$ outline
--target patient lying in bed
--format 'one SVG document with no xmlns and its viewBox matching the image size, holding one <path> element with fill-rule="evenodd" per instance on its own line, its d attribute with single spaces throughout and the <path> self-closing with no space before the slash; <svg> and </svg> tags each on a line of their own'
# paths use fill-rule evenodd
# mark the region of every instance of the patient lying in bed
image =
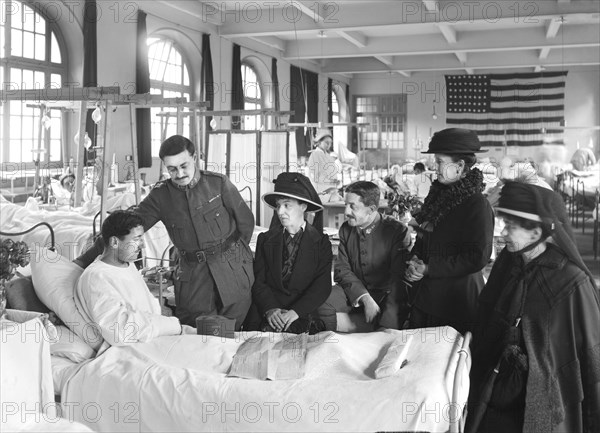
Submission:
<svg viewBox="0 0 600 433">
<path fill-rule="evenodd" d="M 184 333 L 184 329 L 177 318 L 162 316 L 158 302 L 150 293 L 142 277 L 132 262 L 137 259 L 139 251 L 143 246 L 143 226 L 140 217 L 128 211 L 115 211 L 107 217 L 102 226 L 102 235 L 105 245 L 103 254 L 83 272 L 77 284 L 75 295 L 75 302 L 82 315 L 97 326 L 105 342 L 100 352 L 109 345 L 125 345 L 138 342 L 144 342 L 163 335 L 176 335 Z M 196 333 L 192 327 L 188 331 Z"/>
</svg>

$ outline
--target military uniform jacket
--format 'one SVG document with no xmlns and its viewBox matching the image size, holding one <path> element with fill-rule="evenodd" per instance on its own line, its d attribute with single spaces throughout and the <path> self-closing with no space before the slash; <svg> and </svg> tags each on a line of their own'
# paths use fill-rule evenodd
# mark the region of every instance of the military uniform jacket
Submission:
<svg viewBox="0 0 600 433">
<path fill-rule="evenodd" d="M 347 222 L 343 223 L 339 230 L 339 236 L 340 240 L 337 257 L 334 263 L 334 281 L 341 286 L 353 306 L 359 297 L 372 291 L 392 292 L 401 282 L 404 274 L 407 257 L 407 250 L 410 245 L 410 236 L 406 227 L 401 223 L 393 218 L 382 215 L 380 220 L 370 234 L 366 235 L 359 228 L 350 226 Z"/>
<path fill-rule="evenodd" d="M 235 186 L 223 175 L 217 173 L 199 170 L 200 176 L 196 184 L 190 187 L 180 188 L 169 179 L 157 184 L 140 204 L 136 212 L 144 219 L 144 230 L 149 230 L 158 220 L 163 222 L 175 247 L 180 251 L 193 254 L 199 250 L 213 252 L 207 256 L 207 263 L 219 292 L 223 305 L 231 305 L 241 297 L 248 297 L 254 279 L 252 269 L 252 254 L 248 246 L 254 227 L 254 217 Z M 196 265 L 193 261 L 181 260 L 177 278 L 188 282 L 192 267 Z M 232 236 L 240 240 L 224 251 L 218 246 Z"/>
</svg>

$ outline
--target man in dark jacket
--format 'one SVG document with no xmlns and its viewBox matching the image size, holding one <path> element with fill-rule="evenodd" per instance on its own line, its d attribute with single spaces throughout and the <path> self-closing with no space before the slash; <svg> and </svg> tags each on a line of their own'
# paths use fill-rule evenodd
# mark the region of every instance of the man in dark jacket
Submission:
<svg viewBox="0 0 600 433">
<path fill-rule="evenodd" d="M 175 135 L 163 141 L 159 154 L 171 178 L 158 183 L 135 211 L 144 220 L 144 230 L 148 230 L 159 221 L 163 222 L 173 243 L 179 252 L 181 259 L 175 275 L 176 316 L 185 324 L 196 326 L 196 317 L 203 315 L 220 315 L 236 320 L 236 329 L 240 329 L 250 306 L 250 289 L 253 283 L 252 254 L 248 246 L 254 227 L 254 217 L 236 188 L 226 177 L 220 174 L 201 170 L 197 167 L 197 156 L 193 143 L 183 136 Z M 102 250 L 103 246 L 98 243 L 75 262 L 83 267 L 89 265 Z"/>
<path fill-rule="evenodd" d="M 331 273 L 332 257 L 331 244 L 327 235 L 323 233 L 321 212 L 323 208 L 317 193 L 307 177 L 299 173 L 281 173 L 276 180 L 274 192 L 263 195 L 263 201 L 276 211 L 270 230 L 258 236 L 254 266 L 255 282 L 252 289 L 253 307 L 244 326 L 247 330 L 269 330 L 298 333 L 306 332 L 315 333 L 325 330 L 318 318 L 317 309 L 327 298 L 331 291 Z M 306 212 L 318 212 L 311 225 L 305 218 Z"/>
<path fill-rule="evenodd" d="M 337 330 L 337 321 L 336 312 L 350 312 L 355 308 L 363 308 L 366 323 L 399 329 L 402 319 L 398 315 L 398 298 L 405 286 L 402 281 L 410 238 L 407 227 L 393 218 L 384 216 L 378 212 L 380 193 L 379 187 L 372 182 L 359 181 L 347 186 L 345 193 L 345 215 L 347 220 L 339 229 L 340 242 L 337 257 L 334 264 L 334 279 L 336 283 L 329 298 L 318 311 L 328 330 Z"/>
</svg>

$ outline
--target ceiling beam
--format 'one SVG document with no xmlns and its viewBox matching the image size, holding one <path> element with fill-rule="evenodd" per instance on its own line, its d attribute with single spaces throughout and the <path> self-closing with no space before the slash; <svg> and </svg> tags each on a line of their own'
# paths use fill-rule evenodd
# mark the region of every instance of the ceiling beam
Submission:
<svg viewBox="0 0 600 433">
<path fill-rule="evenodd" d="M 547 58 L 549 53 L 551 49 L 547 47 L 545 47 L 540 50 L 538 58 L 542 60 Z"/>
<path fill-rule="evenodd" d="M 498 26 L 515 24 L 515 19 L 520 23 L 544 22 L 563 16 L 570 22 L 593 22 L 593 15 L 598 13 L 597 2 L 581 1 L 558 5 L 552 1 L 536 1 L 534 11 L 522 9 L 523 5 L 515 12 L 515 2 L 450 2 L 438 12 L 429 11 L 423 4 L 415 2 L 391 1 L 377 1 L 369 2 L 369 14 L 364 14 L 364 2 L 340 2 L 337 7 L 326 16 L 299 2 L 296 9 L 289 4 L 297 5 L 295 0 L 293 3 L 285 3 L 271 2 L 282 6 L 262 9 L 260 17 L 249 20 L 237 19 L 231 14 L 225 16 L 226 20 L 222 21 L 221 32 L 223 36 L 238 36 L 283 35 L 287 38 L 292 38 L 297 34 L 314 34 L 315 30 L 357 31 L 367 33 L 371 29 L 380 29 L 391 30 L 430 25 L 443 24 L 450 26 L 465 24 L 469 25 L 490 24 L 490 9 L 485 5 L 494 4 L 494 18 L 493 23 Z M 443 6 L 445 2 L 435 2 Z M 242 8 L 241 18 L 245 17 Z M 294 16 L 294 11 L 298 12 L 298 16 Z M 181 0 L 172 3 L 182 3 Z"/>
<path fill-rule="evenodd" d="M 393 63 L 393 57 L 389 56 L 375 56 L 376 59 L 389 66 L 390 65 Z"/>
<path fill-rule="evenodd" d="M 272 37 L 264 36 L 262 37 L 251 37 L 250 39 L 254 40 L 265 45 L 278 50 L 282 52 L 285 51 L 285 42 L 277 37 Z"/>
<path fill-rule="evenodd" d="M 557 34 L 560 27 L 562 23 L 559 19 L 550 19 L 546 27 L 546 38 L 549 39 L 556 37 Z"/>
<path fill-rule="evenodd" d="M 456 52 L 454 53 L 457 58 L 463 65 L 467 63 L 467 53 L 463 52 Z"/>
<path fill-rule="evenodd" d="M 357 47 L 362 48 L 366 47 L 368 43 L 368 38 L 362 34 L 358 32 L 341 31 L 337 31 L 338 34 L 345 39 Z"/>
<path fill-rule="evenodd" d="M 455 44 L 457 41 L 457 32 L 450 26 L 446 24 L 437 24 L 438 27 L 444 37 L 449 44 Z"/>
<path fill-rule="evenodd" d="M 550 68 L 567 68 L 575 66 L 595 66 L 600 65 L 600 59 L 596 48 L 587 48 L 566 52 L 564 59 L 559 52 L 553 52 L 542 65 L 535 51 L 520 51 L 512 53 L 506 62 L 498 63 L 498 54 L 491 52 L 484 52 L 469 56 L 468 66 L 461 64 L 455 56 L 439 56 L 433 64 L 431 59 L 420 55 L 404 56 L 396 58 L 392 65 L 384 65 L 379 61 L 373 58 L 355 58 L 339 59 L 334 62 L 330 62 L 321 72 L 326 73 L 382 73 L 391 70 L 400 70 L 408 72 L 436 71 L 485 70 L 532 68 L 539 66 Z"/>
<path fill-rule="evenodd" d="M 365 49 L 357 51 L 355 47 L 347 45 L 341 40 L 332 40 L 321 50 L 319 46 L 310 40 L 289 41 L 283 54 L 284 59 L 298 59 L 297 53 L 301 53 L 300 58 L 319 58 L 323 57 L 332 58 L 388 56 L 451 54 L 458 51 L 469 53 L 482 52 L 500 52 L 530 50 L 537 52 L 542 48 L 563 48 L 562 40 L 549 40 L 534 27 L 516 32 L 508 32 L 504 29 L 485 31 L 485 38 L 480 31 L 464 32 L 461 36 L 461 40 L 454 45 L 450 46 L 434 35 L 423 35 L 407 36 L 401 39 L 387 37 L 369 38 L 369 44 Z M 581 25 L 571 29 L 564 37 L 564 49 L 600 46 L 600 35 L 597 31 L 597 26 Z"/>
</svg>

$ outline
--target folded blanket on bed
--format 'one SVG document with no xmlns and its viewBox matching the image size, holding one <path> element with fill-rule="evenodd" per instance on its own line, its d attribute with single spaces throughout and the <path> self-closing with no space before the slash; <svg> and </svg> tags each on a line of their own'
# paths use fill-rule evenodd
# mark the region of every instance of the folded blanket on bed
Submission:
<svg viewBox="0 0 600 433">
<path fill-rule="evenodd" d="M 234 356 L 231 369 L 227 376 L 263 380 L 280 380 L 299 379 L 304 377 L 307 347 L 308 334 L 269 334 L 265 336 L 253 338 L 243 342 Z M 279 341 L 274 341 L 274 335 L 280 337 Z"/>
</svg>

